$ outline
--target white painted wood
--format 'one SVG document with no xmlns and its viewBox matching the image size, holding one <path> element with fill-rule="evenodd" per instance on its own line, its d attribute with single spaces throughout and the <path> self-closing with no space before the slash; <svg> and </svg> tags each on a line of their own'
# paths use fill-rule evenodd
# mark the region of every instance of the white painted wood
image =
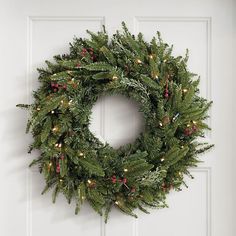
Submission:
<svg viewBox="0 0 236 236">
<path fill-rule="evenodd" d="M 91 118 L 92 121 L 90 129 L 103 143 L 108 142 L 113 148 L 117 148 L 125 144 L 134 142 L 135 140 L 143 130 L 145 122 L 141 112 L 139 112 L 140 106 L 133 100 L 129 99 L 124 96 L 120 95 L 115 95 L 111 96 L 105 96 L 98 100 L 94 107 L 93 114 Z M 97 118 L 100 114 L 101 119 L 100 127 L 98 125 Z M 97 110 L 97 106 L 101 106 L 99 110 Z"/>
<path fill-rule="evenodd" d="M 61 236 L 66 234 L 70 235 L 131 236 L 159 235 L 166 236 L 236 236 L 236 230 L 234 221 L 236 206 L 234 199 L 236 195 L 234 180 L 236 163 L 233 150 L 235 125 L 234 124 L 234 80 L 233 65 L 235 49 L 233 43 L 236 37 L 235 28 L 236 21 L 233 10 L 236 6 L 235 1 L 231 0 L 192 0 L 166 1 L 154 0 L 144 1 L 104 0 L 98 1 L 64 0 L 0 0 L 0 26 L 1 30 L 0 45 L 1 90 L 0 109 L 0 127 L 1 168 L 0 175 L 1 186 L 0 203 L 0 235 L 7 236 L 24 235 L 28 236 L 51 235 Z M 214 101 L 209 122 L 214 131 L 207 134 L 207 139 L 216 145 L 213 151 L 203 156 L 204 163 L 198 168 L 191 170 L 196 179 L 187 181 L 190 187 L 179 193 L 171 193 L 168 199 L 170 208 L 156 211 L 149 215 L 140 214 L 139 220 L 135 220 L 121 214 L 116 210 L 112 211 L 110 222 L 105 226 L 100 218 L 86 205 L 79 216 L 74 216 L 74 206 L 68 206 L 63 198 L 59 199 L 56 205 L 52 205 L 50 194 L 44 196 L 40 195 L 44 183 L 42 178 L 35 169 L 28 169 L 27 165 L 36 153 L 30 156 L 26 154 L 27 146 L 32 138 L 24 135 L 26 113 L 15 108 L 15 104 L 31 101 L 30 92 L 38 86 L 36 80 L 37 74 L 35 69 L 44 65 L 44 60 L 49 59 L 55 54 L 67 52 L 68 48 L 68 42 L 72 40 L 73 36 L 86 36 L 85 29 L 99 30 L 104 23 L 111 35 L 120 25 L 121 20 L 125 20 L 131 31 L 135 32 L 142 31 L 146 39 L 150 39 L 157 30 L 161 31 L 164 40 L 175 46 L 174 54 L 184 54 L 185 48 L 189 48 L 190 52 L 189 67 L 195 72 L 201 75 L 201 91 L 202 95 Z M 94 108 L 92 129 L 104 139 L 115 146 L 133 139 L 137 134 L 142 120 L 137 114 L 136 106 L 117 98 L 105 99 Z M 117 118 L 113 115 L 118 112 L 123 115 Z"/>
</svg>

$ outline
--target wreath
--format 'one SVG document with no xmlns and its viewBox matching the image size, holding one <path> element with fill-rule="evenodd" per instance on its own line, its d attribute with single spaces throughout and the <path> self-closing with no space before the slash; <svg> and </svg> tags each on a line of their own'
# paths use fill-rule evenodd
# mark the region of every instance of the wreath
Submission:
<svg viewBox="0 0 236 236">
<path fill-rule="evenodd" d="M 113 205 L 126 214 L 137 217 L 133 209 L 139 209 L 148 214 L 147 208 L 162 208 L 167 206 L 165 199 L 171 189 L 181 190 L 185 175 L 192 177 L 188 169 L 197 165 L 199 161 L 198 154 L 205 152 L 213 146 L 206 143 L 199 142 L 199 137 L 204 137 L 204 130 L 209 129 L 206 123 L 207 113 L 211 103 L 199 96 L 199 79 L 187 69 L 188 51 L 185 57 L 176 57 L 172 55 L 172 47 L 162 41 L 159 31 L 150 43 L 145 41 L 141 32 L 136 36 L 131 34 L 123 22 L 123 32 L 117 31 L 110 39 L 104 27 L 101 32 L 95 33 L 87 31 L 91 39 L 75 38 L 68 54 L 54 56 L 55 62 L 46 61 L 47 68 L 38 69 L 40 86 L 33 94 L 34 100 L 32 105 L 22 104 L 16 105 L 29 110 L 30 116 L 27 126 L 27 132 L 31 131 L 34 140 L 29 149 L 29 153 L 34 149 L 40 150 L 40 156 L 29 165 L 37 165 L 45 177 L 46 185 L 42 194 L 53 188 L 52 198 L 54 203 L 59 193 L 63 193 L 70 204 L 73 199 L 76 205 L 75 211 L 76 215 L 84 201 L 88 201 L 94 210 L 107 219 Z M 93 135 L 89 129 L 91 110 L 98 98 L 110 94 L 121 94 L 138 102 L 145 121 L 145 129 L 132 144 L 127 144 L 117 149 L 112 148 L 109 144 L 105 144 Z"/>
</svg>

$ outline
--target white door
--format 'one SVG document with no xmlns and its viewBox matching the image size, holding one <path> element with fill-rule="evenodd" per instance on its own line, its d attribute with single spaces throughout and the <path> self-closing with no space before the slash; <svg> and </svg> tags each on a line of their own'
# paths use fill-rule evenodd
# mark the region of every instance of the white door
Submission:
<svg viewBox="0 0 236 236">
<path fill-rule="evenodd" d="M 0 90 L 1 134 L 0 139 L 1 163 L 0 180 L 0 236 L 46 236 L 53 235 L 62 236 L 66 235 L 101 236 L 150 236 L 154 235 L 167 236 L 236 236 L 236 230 L 234 222 L 236 208 L 235 197 L 235 173 L 236 164 L 233 149 L 235 128 L 233 115 L 234 81 L 233 64 L 235 49 L 233 42 L 235 22 L 234 11 L 236 2 L 232 0 L 180 0 L 176 1 L 146 0 L 104 0 L 96 1 L 66 0 L 0 0 Z M 37 154 L 27 155 L 27 146 L 32 138 L 24 134 L 27 116 L 24 111 L 15 108 L 15 104 L 31 102 L 30 92 L 37 87 L 37 77 L 36 68 L 44 65 L 44 60 L 49 59 L 56 54 L 67 52 L 68 42 L 72 41 L 74 35 L 84 37 L 86 28 L 97 32 L 104 23 L 110 35 L 120 26 L 123 19 L 133 33 L 142 31 L 148 41 L 159 29 L 165 41 L 175 46 L 175 54 L 184 54 L 186 47 L 190 50 L 189 67 L 201 76 L 201 91 L 203 96 L 214 102 L 209 123 L 214 131 L 207 133 L 207 140 L 216 145 L 212 151 L 202 157 L 204 163 L 191 171 L 196 179 L 187 181 L 190 187 L 178 193 L 172 192 L 168 199 L 169 209 L 155 210 L 149 215 L 139 213 L 139 218 L 135 220 L 113 209 L 108 225 L 86 205 L 78 216 L 74 216 L 74 206 L 66 203 L 65 199 L 59 198 L 56 204 L 51 204 L 51 194 L 41 196 L 41 191 L 44 185 L 43 177 L 39 175 L 36 169 L 28 169 L 28 164 Z M 92 128 L 106 140 L 114 145 L 132 140 L 140 127 L 140 118 L 137 118 L 135 105 L 127 102 L 122 98 L 103 99 L 94 109 L 94 120 Z M 126 114 L 119 119 L 113 117 L 114 112 Z M 130 130 L 128 121 L 133 125 Z"/>
</svg>

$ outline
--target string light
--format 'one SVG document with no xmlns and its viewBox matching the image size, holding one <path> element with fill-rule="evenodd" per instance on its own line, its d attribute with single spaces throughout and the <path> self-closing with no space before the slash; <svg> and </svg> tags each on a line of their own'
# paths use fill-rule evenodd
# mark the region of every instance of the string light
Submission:
<svg viewBox="0 0 236 236">
<path fill-rule="evenodd" d="M 83 157 L 81 156 L 84 156 L 83 152 L 81 152 L 80 151 L 79 156 Z"/>
<path fill-rule="evenodd" d="M 115 201 L 115 204 L 118 205 L 119 205 L 119 201 Z"/>
<path fill-rule="evenodd" d="M 48 165 L 48 169 L 49 171 L 52 165 L 52 162 L 51 161 Z"/>
<path fill-rule="evenodd" d="M 52 109 L 51 114 L 54 114 L 56 112 L 53 110 Z"/>
<path fill-rule="evenodd" d="M 124 172 L 128 172 L 128 169 L 126 168 L 125 167 Z"/>
<path fill-rule="evenodd" d="M 159 125 L 161 128 L 163 126 L 162 122 L 160 122 Z"/>
<path fill-rule="evenodd" d="M 52 130 L 53 132 L 57 132 L 58 131 L 58 127 L 54 127 Z"/>
<path fill-rule="evenodd" d="M 61 104 L 65 103 L 63 102 L 65 101 L 61 100 Z"/>
<path fill-rule="evenodd" d="M 39 107 L 35 110 L 40 111 L 41 109 Z"/>
<path fill-rule="evenodd" d="M 117 80 L 118 78 L 115 74 L 112 78 L 113 80 Z"/>
<path fill-rule="evenodd" d="M 197 122 L 193 120 L 192 123 L 196 125 L 197 123 Z"/>
<path fill-rule="evenodd" d="M 153 55 L 149 55 L 149 58 L 152 59 L 153 59 Z"/>
<path fill-rule="evenodd" d="M 138 59 L 135 61 L 139 64 L 141 64 L 143 62 L 139 59 Z"/>
<path fill-rule="evenodd" d="M 58 143 L 58 147 L 61 148 L 62 146 L 61 142 L 59 145 Z"/>
<path fill-rule="evenodd" d="M 162 162 L 166 159 L 163 158 L 161 158 L 161 162 Z"/>
<path fill-rule="evenodd" d="M 189 90 L 185 88 L 183 90 L 184 94 L 185 93 Z"/>
<path fill-rule="evenodd" d="M 88 179 L 87 182 L 88 182 L 88 186 L 91 188 L 94 188 L 96 185 L 96 181 Z"/>
<path fill-rule="evenodd" d="M 56 142 L 55 147 L 58 147 L 60 145 L 57 143 Z"/>
</svg>

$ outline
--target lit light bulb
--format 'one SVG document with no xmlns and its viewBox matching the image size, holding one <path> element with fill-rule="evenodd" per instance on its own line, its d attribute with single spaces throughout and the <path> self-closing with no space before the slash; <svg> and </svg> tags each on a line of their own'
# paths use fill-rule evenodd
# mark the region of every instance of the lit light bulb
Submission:
<svg viewBox="0 0 236 236">
<path fill-rule="evenodd" d="M 128 172 L 128 169 L 126 168 L 125 167 L 124 172 Z"/>
<path fill-rule="evenodd" d="M 139 64 L 141 64 L 143 62 L 139 59 L 138 59 L 135 61 Z"/>
<path fill-rule="evenodd" d="M 54 132 L 58 131 L 58 127 L 55 127 L 51 130 Z"/>
<path fill-rule="evenodd" d="M 162 162 L 166 159 L 163 158 L 161 158 L 161 162 Z"/>
<path fill-rule="evenodd" d="M 184 94 L 185 93 L 189 90 L 185 88 L 183 90 Z"/>
</svg>

